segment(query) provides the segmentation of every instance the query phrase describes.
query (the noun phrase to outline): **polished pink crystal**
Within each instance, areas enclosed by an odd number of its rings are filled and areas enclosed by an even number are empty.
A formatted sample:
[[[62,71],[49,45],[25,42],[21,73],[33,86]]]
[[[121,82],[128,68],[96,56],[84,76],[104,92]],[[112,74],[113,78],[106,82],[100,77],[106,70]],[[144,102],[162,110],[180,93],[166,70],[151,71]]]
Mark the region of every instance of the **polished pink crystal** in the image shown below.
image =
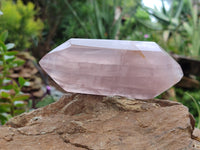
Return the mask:
[[[158,45],[154,42],[131,41],[121,40],[111,40],[89,39],[70,39],[47,54],[40,60],[40,64],[45,71],[51,76],[53,80],[65,90],[69,92],[82,93],[100,95],[115,96],[115,95],[138,99],[150,99],[160,94],[171,87],[181,79],[183,75],[181,68],[177,62],[172,58]]]

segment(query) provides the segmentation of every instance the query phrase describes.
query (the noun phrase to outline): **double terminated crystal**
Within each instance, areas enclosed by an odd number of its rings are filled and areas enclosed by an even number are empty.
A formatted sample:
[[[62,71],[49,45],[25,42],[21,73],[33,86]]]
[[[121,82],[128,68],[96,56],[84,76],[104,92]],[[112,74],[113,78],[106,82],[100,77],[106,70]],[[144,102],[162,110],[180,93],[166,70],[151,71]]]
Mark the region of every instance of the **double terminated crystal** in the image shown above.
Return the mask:
[[[150,99],[160,94],[175,84],[182,78],[183,74],[181,69],[177,62],[170,57],[167,53],[154,42],[127,41],[119,40],[110,40],[88,39],[71,39],[56,48],[46,55],[40,60],[40,64],[45,71],[65,90],[69,92],[82,93],[112,96],[116,95],[139,99]]]

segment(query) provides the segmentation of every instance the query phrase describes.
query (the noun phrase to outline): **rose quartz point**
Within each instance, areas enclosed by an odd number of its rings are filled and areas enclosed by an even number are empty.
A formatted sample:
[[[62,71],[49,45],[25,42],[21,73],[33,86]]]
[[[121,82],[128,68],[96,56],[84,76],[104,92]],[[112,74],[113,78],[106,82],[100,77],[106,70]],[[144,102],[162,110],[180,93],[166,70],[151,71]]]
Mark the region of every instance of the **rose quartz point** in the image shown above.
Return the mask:
[[[39,62],[43,69],[51,76],[53,80],[65,90],[69,92],[111,96],[124,96],[129,98],[142,99],[150,99],[155,97],[165,91],[178,82],[179,82],[183,75],[182,69],[176,61],[171,57],[158,45],[154,42],[131,41],[119,40],[82,39],[70,39],[44,56]]]

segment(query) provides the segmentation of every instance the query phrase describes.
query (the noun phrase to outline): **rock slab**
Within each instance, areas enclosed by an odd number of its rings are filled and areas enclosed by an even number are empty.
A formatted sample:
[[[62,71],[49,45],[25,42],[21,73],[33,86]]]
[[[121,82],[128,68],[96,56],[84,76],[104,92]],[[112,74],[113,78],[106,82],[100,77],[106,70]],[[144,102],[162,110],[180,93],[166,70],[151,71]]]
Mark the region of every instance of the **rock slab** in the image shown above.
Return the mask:
[[[131,100],[121,97],[112,97],[96,96],[80,94],[69,94],[64,96],[58,101],[43,108],[38,109],[29,113],[25,113],[19,116],[12,118],[7,124],[0,128],[0,150],[196,150],[200,149],[199,134],[197,134],[199,130],[195,130],[195,134],[193,134],[194,128],[194,119],[189,113],[187,108],[179,103],[166,100]]]

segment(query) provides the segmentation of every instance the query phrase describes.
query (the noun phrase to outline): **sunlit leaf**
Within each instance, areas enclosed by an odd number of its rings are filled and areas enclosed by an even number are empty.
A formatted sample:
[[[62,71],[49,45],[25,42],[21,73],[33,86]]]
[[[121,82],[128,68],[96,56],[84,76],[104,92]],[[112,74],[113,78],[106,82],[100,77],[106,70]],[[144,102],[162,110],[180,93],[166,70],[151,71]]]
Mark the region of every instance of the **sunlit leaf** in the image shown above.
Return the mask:
[[[3,84],[7,84],[11,82],[11,79],[10,78],[6,78],[4,79],[3,80]]]
[[[24,85],[25,86],[30,86],[30,82],[26,81]]]
[[[11,61],[15,59],[15,56],[11,55],[13,56],[5,55],[4,54],[4,59],[7,61]]]
[[[7,50],[9,50],[15,47],[15,44],[13,43],[8,43],[7,45],[6,43]]]
[[[15,101],[14,104],[15,107],[22,107],[26,106],[26,103],[22,101]],[[24,110],[23,109],[23,111],[24,111]]]

